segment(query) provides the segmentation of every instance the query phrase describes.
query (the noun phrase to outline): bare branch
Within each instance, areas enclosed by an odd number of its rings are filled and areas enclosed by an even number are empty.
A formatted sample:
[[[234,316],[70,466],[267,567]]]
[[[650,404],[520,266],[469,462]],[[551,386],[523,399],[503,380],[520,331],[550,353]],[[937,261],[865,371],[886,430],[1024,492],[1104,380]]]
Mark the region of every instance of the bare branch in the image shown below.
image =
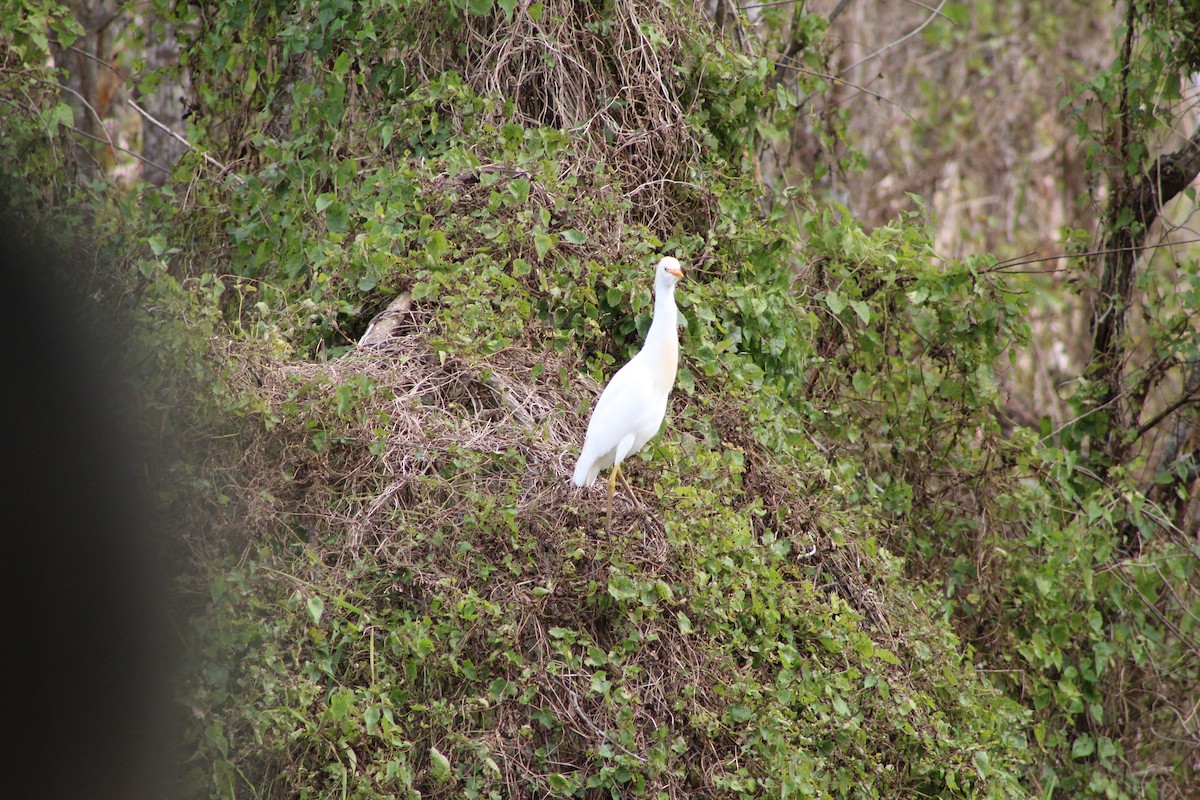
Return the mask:
[[[1193,368],[1189,381],[1191,385],[1185,389],[1183,394],[1148,421],[1139,426],[1133,438],[1136,440],[1155,427],[1178,409],[1192,402],[1200,402],[1200,361]]]
[[[116,144],[110,140],[106,140],[81,130],[71,125],[70,130],[74,133],[102,144],[106,144],[114,149],[125,153],[146,164],[169,174],[169,170],[161,165],[151,160],[146,158],[140,154]]]
[[[228,172],[228,168],[207,153],[197,149],[184,137],[163,123],[156,119],[130,98],[128,103],[147,120],[179,141],[190,151],[194,151],[198,153],[208,162],[214,166],[223,174]],[[241,176],[229,173],[238,183],[244,185],[245,181]]]
[[[831,23],[836,20],[838,16],[840,16],[852,0],[841,0],[830,13],[827,18],[827,22]]]
[[[739,10],[743,11],[792,4],[799,2],[804,2],[804,0],[774,0],[771,2],[767,2],[747,5],[739,6]],[[845,2],[849,2],[849,0],[844,0]]]
[[[1021,260],[1009,259],[990,268],[985,272],[1007,272],[1011,274],[1024,274],[1028,272],[1034,272],[1038,274],[1058,272],[1063,270],[1048,270],[1026,271],[1012,270],[1013,267],[1066,259],[1087,258],[1120,252],[1130,248],[1116,248],[1112,249],[1102,249],[1077,253],[1067,253],[1028,259],[1019,257]],[[1200,237],[1188,239],[1143,245],[1140,250],[1149,250],[1173,247],[1200,242]]]
[[[70,45],[66,49],[79,55],[91,60],[113,72],[123,81],[127,79],[125,75],[113,65],[93,54],[74,45]]]
[[[833,83],[847,86],[891,105],[901,112],[921,130],[925,130],[926,126],[902,106],[889,98],[838,76],[826,74],[805,68],[774,61],[776,67],[797,72],[828,80]],[[802,107],[814,96],[815,92],[811,92],[798,102]]]
[[[100,139],[94,136],[88,137],[117,149],[123,149],[114,144],[104,125],[103,120],[94,107],[77,91],[71,88],[56,82],[34,77],[35,81],[68,92],[74,96],[82,103],[95,119],[99,128],[105,135],[105,139]]]
[[[908,40],[917,34],[930,24],[936,17],[942,16],[941,11],[947,0],[940,0],[939,4],[932,12],[928,18],[917,27],[899,39],[885,46],[866,56],[840,72],[839,75],[843,75],[890,50]]]

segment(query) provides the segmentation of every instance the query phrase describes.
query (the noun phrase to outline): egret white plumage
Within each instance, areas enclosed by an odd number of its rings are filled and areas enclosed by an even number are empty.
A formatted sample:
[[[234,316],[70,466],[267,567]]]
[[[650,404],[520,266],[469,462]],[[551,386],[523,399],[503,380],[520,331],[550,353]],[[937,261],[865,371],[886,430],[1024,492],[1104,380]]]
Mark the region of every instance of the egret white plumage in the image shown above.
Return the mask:
[[[678,362],[678,313],[674,296],[676,284],[683,274],[680,262],[672,257],[663,257],[657,265],[654,294],[655,300],[652,322],[641,350],[615,374],[602,392],[590,419],[582,451],[573,474],[573,484],[580,487],[593,485],[602,469],[612,466],[608,495],[608,518],[611,519],[612,500],[622,461],[639,450],[658,433],[665,416],[669,395],[674,383]]]

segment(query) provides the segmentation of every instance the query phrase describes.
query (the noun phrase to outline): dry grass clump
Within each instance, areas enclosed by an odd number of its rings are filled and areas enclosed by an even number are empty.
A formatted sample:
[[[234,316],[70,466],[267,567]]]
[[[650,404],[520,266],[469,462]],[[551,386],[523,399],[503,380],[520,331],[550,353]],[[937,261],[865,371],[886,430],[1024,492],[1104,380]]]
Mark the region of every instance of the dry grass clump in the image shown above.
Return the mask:
[[[466,84],[482,96],[510,98],[515,122],[526,126],[562,129],[572,137],[579,157],[570,166],[571,174],[583,178],[593,175],[599,164],[621,187],[641,221],[653,223],[678,210],[683,188],[701,191],[690,182],[691,167],[697,163],[702,146],[686,120],[698,103],[699,93],[680,84],[687,26],[709,25],[699,14],[680,20],[669,3],[629,2],[599,5],[562,0],[547,0],[535,16],[524,1],[510,17],[499,11],[480,16],[466,15],[461,26],[418,24],[415,29],[430,32],[404,55],[417,73],[432,76],[451,70],[458,72]],[[425,13],[437,16],[445,11],[435,3]]]
[[[506,494],[509,478],[519,483],[515,512],[524,518],[552,505],[549,496],[566,491],[570,448],[583,424],[562,391],[550,386],[549,373],[537,382],[529,377],[534,361],[514,352],[499,353],[486,363],[471,367],[454,359],[440,359],[417,329],[430,321],[425,313],[408,311],[409,322],[382,340],[331,363],[281,362],[262,375],[262,390],[271,406],[282,411],[291,405],[303,406],[303,423],[298,417],[294,432],[303,437],[285,445],[283,469],[253,471],[269,480],[283,476],[301,496],[292,498],[317,517],[313,537],[336,532],[337,544],[327,553],[339,560],[379,554],[395,546],[407,514],[419,510],[421,527],[453,521],[456,511],[447,493],[465,489],[479,494]],[[453,456],[467,451],[521,464],[520,470],[455,470]],[[334,512],[326,520],[318,517],[331,499],[311,495],[335,489]],[[271,497],[283,487],[253,487]],[[307,481],[305,476],[325,476],[331,481]],[[428,513],[437,507],[446,515],[440,519]],[[538,360],[544,364],[554,357],[544,354]]]

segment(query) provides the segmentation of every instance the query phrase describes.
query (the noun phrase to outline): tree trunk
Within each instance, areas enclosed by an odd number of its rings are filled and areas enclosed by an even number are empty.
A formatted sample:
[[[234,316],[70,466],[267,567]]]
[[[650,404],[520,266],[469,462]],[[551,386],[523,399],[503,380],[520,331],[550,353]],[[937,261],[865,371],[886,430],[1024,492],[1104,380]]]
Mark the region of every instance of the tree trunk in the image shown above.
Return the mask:
[[[1091,358],[1085,374],[1103,386],[1097,404],[1104,407],[1110,422],[1105,444],[1107,464],[1120,458],[1128,430],[1134,423],[1138,409],[1121,399],[1124,373],[1126,312],[1131,300],[1137,260],[1146,244],[1146,237],[1163,206],[1190,185],[1200,173],[1200,129],[1179,150],[1159,157],[1138,180],[1125,179],[1114,191],[1105,214],[1107,237],[1100,248],[1101,255],[1098,295],[1092,321],[1093,342]]]

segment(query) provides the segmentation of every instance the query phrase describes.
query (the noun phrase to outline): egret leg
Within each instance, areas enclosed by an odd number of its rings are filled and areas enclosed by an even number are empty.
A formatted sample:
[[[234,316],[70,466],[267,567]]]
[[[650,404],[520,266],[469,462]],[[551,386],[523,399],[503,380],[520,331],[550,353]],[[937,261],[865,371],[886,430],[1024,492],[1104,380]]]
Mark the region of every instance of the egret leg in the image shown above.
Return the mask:
[[[637,500],[636,495],[632,487],[628,482],[623,472],[621,472],[619,477],[627,492],[631,500],[639,505],[640,505]]]
[[[612,513],[612,507],[617,477],[620,473],[620,463],[614,464],[608,483],[608,499],[606,517],[606,533],[611,533]]]

